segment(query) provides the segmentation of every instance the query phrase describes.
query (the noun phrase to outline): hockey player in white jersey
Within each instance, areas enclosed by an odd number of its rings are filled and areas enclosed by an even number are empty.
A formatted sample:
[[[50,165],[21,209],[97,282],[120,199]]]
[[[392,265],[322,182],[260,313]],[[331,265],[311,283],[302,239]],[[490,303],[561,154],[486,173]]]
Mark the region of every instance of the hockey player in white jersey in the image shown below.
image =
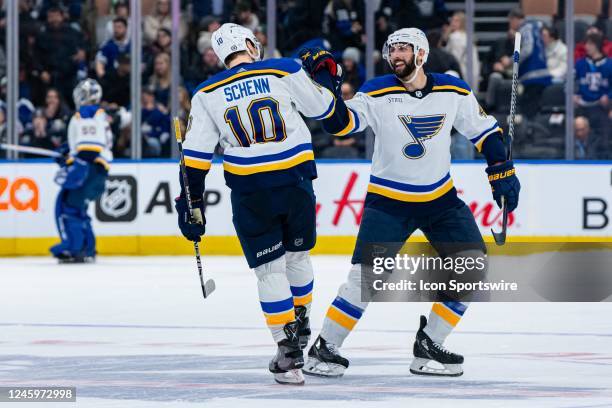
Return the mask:
[[[453,127],[472,142],[486,158],[488,165],[486,169],[496,202],[501,207],[504,196],[510,212],[517,208],[520,186],[511,161],[507,161],[501,129],[495,119],[484,112],[466,82],[448,75],[424,72],[422,68],[428,57],[429,45],[423,32],[415,28],[397,30],[389,36],[384,46],[383,55],[395,74],[369,79],[346,105],[339,100],[333,115],[322,123],[327,131],[338,136],[360,131],[370,126],[376,135],[370,180],[362,219],[347,281],[340,288],[337,296],[328,310],[321,333],[310,350],[304,371],[309,374],[325,376],[341,376],[350,363],[339,354],[339,349],[364,312],[368,303],[361,300],[361,269],[366,261],[364,243],[404,243],[417,228],[421,230],[440,256],[483,256],[486,249],[475,220],[469,209],[457,196],[450,173],[450,134]],[[443,343],[466,311],[468,302],[440,294],[440,301],[434,304],[428,319],[422,316],[413,347],[414,359],[409,371],[415,374],[457,376],[462,374],[463,356],[445,350]],[[317,49],[307,49],[300,52],[305,69],[321,84],[332,89],[338,81],[327,68],[336,64],[330,54]],[[432,361],[442,364],[443,368],[436,368]]]
[[[105,183],[112,158],[112,135],[107,115],[99,106],[102,95],[102,88],[94,79],[86,79],[78,84],[73,93],[74,102],[77,108],[68,125],[68,143],[60,149],[66,156],[58,160],[58,164],[62,167],[55,181],[62,186],[56,201],[55,216],[61,242],[50,249],[52,254],[62,263],[78,263],[94,261],[96,254],[96,244],[90,218],[87,213],[89,203],[101,195],[105,188]]]
[[[226,184],[230,187],[234,225],[247,261],[257,277],[260,303],[266,322],[279,348],[269,367],[277,382],[289,384],[303,384],[303,352],[310,335],[308,317],[312,298],[313,274],[308,251],[315,245],[315,198],[311,181],[317,176],[309,131],[300,115],[320,119],[330,116],[335,108],[336,98],[330,91],[314,83],[294,60],[281,58],[261,61],[262,50],[252,31],[235,24],[225,24],[212,34],[213,50],[228,69],[203,82],[194,93],[184,146],[185,164],[197,222],[191,223],[183,190],[176,203],[181,231],[187,239],[198,241],[205,232],[205,219],[202,199],[205,177],[210,167],[215,148],[219,143],[224,152],[223,165]]]

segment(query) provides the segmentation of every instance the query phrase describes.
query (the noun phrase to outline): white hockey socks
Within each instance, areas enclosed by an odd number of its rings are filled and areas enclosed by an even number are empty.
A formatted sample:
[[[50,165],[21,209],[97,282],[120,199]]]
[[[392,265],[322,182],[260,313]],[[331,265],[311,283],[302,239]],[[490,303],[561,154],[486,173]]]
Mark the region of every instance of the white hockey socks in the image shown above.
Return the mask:
[[[337,296],[330,306],[326,315],[321,333],[321,337],[328,342],[340,347],[345,339],[361,317],[368,304],[369,303],[361,301],[361,264],[354,264],[348,275],[347,281],[340,287]]]
[[[433,305],[426,327],[424,329],[425,333],[436,343],[443,344],[446,339],[460,320],[468,306],[470,302],[462,302],[446,301],[444,302],[438,302]]]
[[[285,256],[286,260],[286,273],[293,299],[294,306],[304,306],[306,309],[306,318],[310,313],[312,299],[313,285],[313,270],[308,250],[299,252],[286,252]]]
[[[254,269],[258,279],[258,290],[261,307],[267,323],[275,342],[279,342],[286,338],[283,328],[286,324],[295,321],[294,301],[289,282],[286,273],[286,262],[285,255],[258,267]]]

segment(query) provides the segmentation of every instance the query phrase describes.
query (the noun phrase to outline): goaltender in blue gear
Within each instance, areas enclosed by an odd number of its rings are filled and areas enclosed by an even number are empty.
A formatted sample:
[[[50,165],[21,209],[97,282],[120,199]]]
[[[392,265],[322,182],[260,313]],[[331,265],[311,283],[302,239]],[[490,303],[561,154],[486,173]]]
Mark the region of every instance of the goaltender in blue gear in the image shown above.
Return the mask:
[[[450,75],[424,72],[423,68],[429,53],[429,45],[424,32],[415,28],[405,28],[392,33],[384,44],[383,55],[394,74],[377,77],[366,82],[351,100],[344,102],[338,98],[333,115],[323,120],[324,130],[339,137],[362,131],[369,126],[375,134],[372,168],[365,203],[365,207],[347,280],[340,288],[326,315],[322,331],[309,351],[304,373],[331,377],[343,375],[350,362],[339,353],[339,348],[364,313],[368,303],[361,299],[361,273],[365,258],[362,254],[364,243],[404,243],[417,229],[421,230],[440,256],[483,256],[487,249],[471,211],[457,195],[450,173],[450,135],[453,127],[471,142],[486,158],[488,166],[486,170],[495,201],[502,207],[501,197],[505,196],[510,213],[517,207],[520,187],[512,161],[507,161],[502,131],[496,120],[481,108],[470,88],[464,81]],[[410,370],[413,374],[426,375],[458,376],[462,374],[463,357],[444,349],[443,343],[466,311],[469,302],[441,292],[439,301],[434,304],[428,319],[422,316],[413,349],[414,357]],[[320,49],[302,49],[300,55],[304,67],[315,81],[337,94],[342,81],[337,65],[330,53]]]
[[[316,240],[315,200],[312,181],[317,176],[311,135],[301,115],[320,120],[332,115],[336,102],[334,94],[314,82],[295,60],[284,58],[261,61],[262,47],[251,31],[235,24],[225,24],[212,34],[213,49],[227,69],[204,82],[194,92],[185,140],[183,144],[186,170],[194,212],[194,222],[190,217],[183,187],[176,204],[180,229],[187,239],[198,241],[205,232],[204,184],[216,146],[223,148],[223,168],[226,183],[231,190],[232,220],[248,264],[255,272],[260,303],[267,324],[278,347],[269,367],[276,381],[285,384],[303,384],[303,350],[310,336],[309,317],[313,287],[313,273],[309,253]]]
[[[57,160],[60,168],[55,180],[61,188],[56,201],[55,214],[57,228],[61,239],[60,243],[51,247],[50,252],[62,263],[75,263],[92,262],[96,255],[96,241],[89,216],[87,212],[90,202],[96,199],[103,193],[110,164],[113,158],[112,151],[112,133],[106,112],[98,106],[102,96],[102,87],[93,79],[87,79],[80,82],[72,93],[77,110],[68,124],[68,143],[57,150],[65,156]]]

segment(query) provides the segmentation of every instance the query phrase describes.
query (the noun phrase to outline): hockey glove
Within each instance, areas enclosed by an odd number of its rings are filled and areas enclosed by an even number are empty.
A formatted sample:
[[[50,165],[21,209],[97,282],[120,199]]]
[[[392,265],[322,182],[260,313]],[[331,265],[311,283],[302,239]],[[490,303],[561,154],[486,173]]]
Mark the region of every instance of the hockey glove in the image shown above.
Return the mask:
[[[515,169],[511,160],[505,162],[487,167],[486,172],[488,175],[488,179],[492,189],[493,197],[499,207],[502,208],[502,196],[504,196],[507,204],[508,212],[511,212],[515,210],[518,204],[520,188],[520,183],[516,175]]]
[[[54,158],[55,162],[61,167],[67,166],[66,165],[66,161],[69,156],[69,153],[70,149],[67,142],[64,142],[62,145],[58,146],[54,151],[58,153],[62,155],[61,156]]]
[[[197,242],[201,241],[201,236],[205,234],[205,228],[206,220],[204,214],[204,210],[203,201],[201,200],[192,201],[193,215],[193,220],[190,214],[186,199],[183,195],[175,199],[175,205],[178,215],[178,221],[179,227],[184,237],[191,241]]]
[[[307,73],[316,81],[322,85],[329,88],[335,95],[340,96],[340,90],[344,76],[341,66],[335,60],[331,53],[319,47],[313,48],[304,48],[299,51],[299,56],[302,61],[302,65]],[[323,74],[323,71],[329,73],[329,76]]]

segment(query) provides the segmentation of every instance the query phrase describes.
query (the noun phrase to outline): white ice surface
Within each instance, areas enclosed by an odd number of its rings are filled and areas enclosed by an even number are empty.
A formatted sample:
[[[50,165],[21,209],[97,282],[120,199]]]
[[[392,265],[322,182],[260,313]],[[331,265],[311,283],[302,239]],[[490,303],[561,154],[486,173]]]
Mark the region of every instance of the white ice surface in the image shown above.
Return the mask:
[[[275,349],[258,304],[255,278],[241,257],[207,257],[204,261],[206,274],[216,280],[217,290],[208,300],[202,297],[194,260],[190,257],[101,257],[96,265],[57,265],[49,258],[0,258],[0,386],[77,386],[77,407],[348,407],[352,408],[373,407],[612,407],[612,303],[474,303],[446,344],[449,349],[465,354],[464,376],[453,379],[417,377],[409,373],[412,343],[420,314],[429,314],[430,303],[379,303],[371,305],[342,349],[352,364],[343,378],[330,380],[308,377],[304,388],[275,385],[266,367]],[[314,257],[315,291],[311,320],[316,335],[326,310],[349,269],[349,257]],[[21,404],[17,407],[67,407],[75,404]]]

